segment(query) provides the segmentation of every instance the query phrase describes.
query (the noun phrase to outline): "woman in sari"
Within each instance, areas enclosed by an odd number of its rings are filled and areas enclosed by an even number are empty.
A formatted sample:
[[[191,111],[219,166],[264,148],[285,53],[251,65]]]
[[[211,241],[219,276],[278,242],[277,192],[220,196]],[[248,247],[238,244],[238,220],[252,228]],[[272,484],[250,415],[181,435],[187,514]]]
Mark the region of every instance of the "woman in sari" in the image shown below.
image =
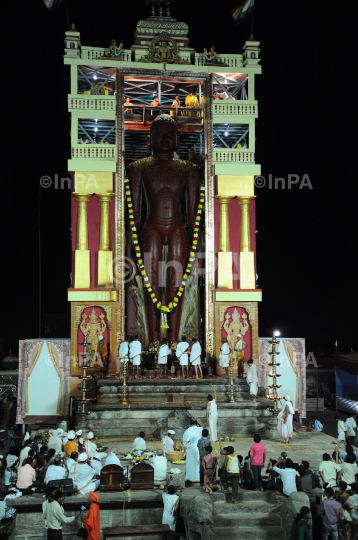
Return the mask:
[[[293,419],[294,409],[293,404],[291,400],[291,396],[287,393],[284,398],[285,402],[283,408],[278,416],[278,424],[277,428],[284,442],[288,444],[291,441],[293,432]]]

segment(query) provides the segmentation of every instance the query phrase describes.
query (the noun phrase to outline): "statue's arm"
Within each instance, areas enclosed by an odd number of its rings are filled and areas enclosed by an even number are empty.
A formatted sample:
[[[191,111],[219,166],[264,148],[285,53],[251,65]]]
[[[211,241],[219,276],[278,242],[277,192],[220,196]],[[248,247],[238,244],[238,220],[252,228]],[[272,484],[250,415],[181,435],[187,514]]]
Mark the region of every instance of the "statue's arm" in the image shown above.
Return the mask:
[[[200,198],[200,187],[201,183],[200,174],[198,167],[192,166],[189,172],[188,177],[187,187],[188,201],[188,215],[190,236],[192,237],[194,229],[195,219],[197,211]]]
[[[139,168],[137,164],[133,164],[128,167],[127,173],[129,181],[132,199],[133,209],[136,227],[138,228],[140,223],[141,211],[141,202],[142,180],[142,172],[140,166]]]

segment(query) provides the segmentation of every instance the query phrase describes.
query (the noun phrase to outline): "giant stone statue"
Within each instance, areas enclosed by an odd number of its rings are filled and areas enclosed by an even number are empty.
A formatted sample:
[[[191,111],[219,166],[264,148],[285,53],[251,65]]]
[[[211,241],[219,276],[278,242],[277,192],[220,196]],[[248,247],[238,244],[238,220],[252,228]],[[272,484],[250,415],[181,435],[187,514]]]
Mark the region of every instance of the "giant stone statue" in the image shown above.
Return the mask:
[[[139,241],[147,275],[158,300],[167,304],[172,301],[179,287],[187,262],[193,235],[196,212],[198,207],[201,181],[198,167],[189,162],[173,158],[173,153],[177,146],[177,125],[171,117],[163,114],[157,117],[151,124],[150,137],[153,156],[133,162],[127,170],[133,201],[133,208],[136,225],[139,235]],[[145,297],[148,325],[149,343],[160,339],[160,313],[153,303],[146,289]],[[177,341],[184,298],[182,295],[176,307],[168,316],[169,332],[168,338]],[[186,202],[188,222],[188,233],[186,232],[181,212],[181,201],[183,194],[186,194]],[[144,195],[146,199],[147,211],[145,222],[141,230],[139,229],[141,218],[141,202]],[[166,253],[166,271],[162,280],[163,253]],[[127,255],[131,255],[134,261],[133,252],[127,242]]]

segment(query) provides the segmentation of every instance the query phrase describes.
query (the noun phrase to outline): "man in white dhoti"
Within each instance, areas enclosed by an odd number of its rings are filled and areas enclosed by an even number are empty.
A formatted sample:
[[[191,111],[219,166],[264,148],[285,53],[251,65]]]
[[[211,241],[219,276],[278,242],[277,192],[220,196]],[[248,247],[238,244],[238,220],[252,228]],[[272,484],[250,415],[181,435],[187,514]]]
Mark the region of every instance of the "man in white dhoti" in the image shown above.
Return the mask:
[[[294,408],[291,399],[291,397],[288,393],[284,398],[284,404],[282,409],[278,416],[278,424],[277,429],[282,438],[284,442],[289,443],[291,442],[293,431],[293,420]]]
[[[76,463],[72,466],[69,474],[72,479],[75,486],[79,493],[83,495],[90,493],[90,491],[96,491],[100,485],[100,481],[97,476],[94,469],[87,463],[87,453],[81,453],[78,458],[78,463]]]
[[[91,458],[90,463],[91,467],[94,469],[96,474],[100,477],[102,468],[101,459],[100,455],[98,454],[96,454]]]
[[[221,342],[222,344],[220,351],[219,360],[219,364],[225,371],[225,376],[228,377],[229,359],[230,349],[226,338],[222,338]]]
[[[217,393],[214,387],[210,385],[214,391],[215,399],[210,393],[207,398],[208,401],[207,406],[207,421],[209,425],[209,430],[211,444],[217,441],[217,422],[218,418],[217,401]]]
[[[150,462],[154,469],[154,482],[161,483],[167,479],[167,458],[164,456],[162,451],[158,451],[156,455],[151,458],[150,457],[149,463]]]
[[[249,384],[250,388],[249,390],[251,395],[253,396],[253,401],[257,401],[258,383],[258,379],[257,370],[255,364],[253,363],[253,359],[249,359],[248,364],[249,368],[247,374],[247,383]]]
[[[105,452],[98,452],[97,449],[99,442],[95,437],[93,432],[89,432],[85,441],[84,440],[84,444],[88,457],[91,458],[96,454],[101,455],[100,459],[103,459],[107,457],[107,453]]]
[[[60,429],[55,430],[54,434],[49,438],[48,445],[48,450],[53,449],[55,450],[57,456],[58,455],[62,455],[62,437],[64,433],[64,429],[58,428]]]
[[[191,426],[184,432],[183,439],[183,443],[186,448],[185,479],[194,482],[200,482],[200,457],[199,450],[197,444],[200,439],[201,439],[202,435],[203,428],[198,426],[197,420],[193,418],[191,421]]]
[[[179,500],[179,496],[175,494],[175,486],[171,485],[167,483],[164,489],[163,495],[162,496],[163,500],[164,508],[162,519],[162,524],[168,524],[172,532],[175,533],[176,527],[176,511],[178,506]]]
[[[201,364],[201,353],[202,351],[200,343],[198,342],[196,338],[193,338],[192,341],[193,344],[191,350],[190,360],[191,364],[195,367],[195,372],[197,380],[198,378],[198,368],[199,366],[200,374],[200,378],[203,378]]]
[[[134,451],[142,451],[146,450],[146,442],[144,438],[145,437],[145,433],[146,432],[142,431],[139,433],[139,437],[136,437],[133,442],[132,447],[131,453]]]
[[[141,358],[142,346],[140,341],[138,335],[136,335],[131,345],[130,350],[130,359],[132,363],[133,369],[133,378],[134,376],[134,366],[136,366],[136,378],[140,377],[139,376],[139,367],[141,363]]]
[[[123,370],[124,362],[128,362],[129,360],[129,338],[130,337],[126,336],[125,341],[121,342],[119,347],[118,354],[119,359],[116,359],[117,371],[117,373],[119,373],[120,378],[123,378]]]
[[[44,480],[45,484],[53,480],[63,479],[67,478],[68,474],[68,472],[67,468],[63,466],[62,462],[60,457],[56,457],[53,464],[48,467],[46,473],[45,478]]]
[[[164,456],[167,452],[173,451],[178,449],[177,448],[174,439],[175,431],[173,430],[168,430],[167,435],[163,437],[161,443]]]
[[[167,374],[167,365],[168,355],[171,353],[167,344],[169,339],[163,338],[162,343],[158,351],[158,363],[160,370],[159,376],[161,377],[162,375],[162,369],[164,365],[164,375],[166,378]]]
[[[189,345],[186,341],[186,337],[182,335],[182,342],[178,343],[176,351],[176,355],[179,360],[180,364],[182,368],[183,376],[183,380],[185,377],[185,365],[187,370],[187,376],[188,374],[188,355]]]

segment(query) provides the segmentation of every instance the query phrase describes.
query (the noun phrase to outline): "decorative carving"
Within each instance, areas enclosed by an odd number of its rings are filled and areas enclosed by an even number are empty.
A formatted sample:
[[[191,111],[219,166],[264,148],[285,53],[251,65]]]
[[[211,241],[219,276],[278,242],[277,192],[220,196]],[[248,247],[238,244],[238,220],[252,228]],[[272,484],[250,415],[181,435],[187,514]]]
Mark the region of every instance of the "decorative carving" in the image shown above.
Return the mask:
[[[85,313],[82,314],[82,321],[80,325],[80,329],[85,337],[87,335],[87,342],[91,344],[91,353],[92,357],[96,354],[98,347],[99,340],[99,336],[102,336],[107,327],[105,320],[104,322],[105,315],[102,313],[99,314],[100,322],[98,322],[98,315],[93,307],[93,309],[89,316],[89,321],[86,325],[87,314]]]
[[[179,55],[179,48],[177,42],[170,36],[165,32],[163,32],[153,39],[150,44],[148,49],[149,53],[148,55],[137,60],[139,62],[151,63],[156,62],[165,63],[188,64],[190,63],[187,60],[181,59]],[[172,48],[170,49],[167,45],[171,44]]]

